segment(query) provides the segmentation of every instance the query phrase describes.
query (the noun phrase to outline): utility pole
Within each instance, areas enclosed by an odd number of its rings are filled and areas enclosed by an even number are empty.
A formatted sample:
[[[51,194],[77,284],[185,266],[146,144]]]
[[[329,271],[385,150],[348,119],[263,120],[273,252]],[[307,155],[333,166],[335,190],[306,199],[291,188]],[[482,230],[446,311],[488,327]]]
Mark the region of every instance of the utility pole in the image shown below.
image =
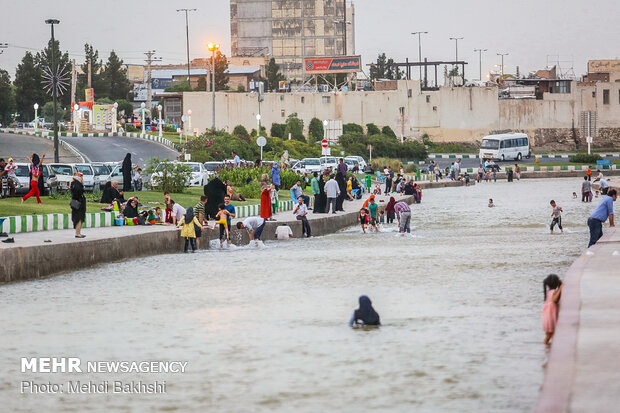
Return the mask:
[[[190,66],[189,45],[189,41],[188,20],[188,12],[193,11],[197,11],[197,9],[190,9],[185,8],[181,9],[178,9],[175,11],[180,12],[185,12],[186,28],[186,37],[187,59],[187,78],[188,84],[190,81]]]
[[[455,56],[455,62],[459,62],[458,61],[458,41],[464,39],[463,37],[450,37],[450,40],[454,40],[455,42],[456,53]],[[457,69],[457,75],[458,73],[458,68],[457,63],[454,64],[456,65],[454,65]]]
[[[419,64],[420,62],[419,71],[419,75],[420,81],[422,84],[422,67],[421,62],[422,64],[421,53],[421,34],[428,34],[428,31],[419,31],[417,32],[412,32],[411,34],[415,36],[416,34],[418,37]]]
[[[344,40],[343,51],[344,51],[343,55],[347,57],[347,7],[346,0],[343,0],[343,32]]]
[[[71,94],[70,101],[73,108],[73,103],[77,103],[76,98],[76,81],[77,83],[76,68],[75,70],[76,64],[75,59],[72,60],[71,73]]]
[[[479,78],[480,82],[482,80],[481,71],[481,64],[482,60],[481,55],[482,57],[482,52],[484,52],[488,50],[489,49],[474,49],[474,52],[478,52],[479,54]]]
[[[155,50],[150,50],[144,53],[147,57],[146,61],[147,65],[147,99],[146,108],[150,111],[152,107],[152,93],[151,86],[152,88],[151,81],[151,65],[153,61],[159,61],[163,60],[159,57],[153,57]]]
[[[498,56],[501,56],[501,75],[503,79],[504,73],[504,56],[506,56],[510,54],[508,53],[497,53]]]
[[[54,55],[55,44],[54,31],[54,24],[59,24],[60,21],[56,19],[48,19],[44,22],[51,25],[51,64],[50,71],[52,75],[52,84],[53,106],[53,124],[54,146],[54,160],[57,164],[59,161],[59,142],[58,135],[57,112],[57,94],[58,74],[56,66],[55,68]]]

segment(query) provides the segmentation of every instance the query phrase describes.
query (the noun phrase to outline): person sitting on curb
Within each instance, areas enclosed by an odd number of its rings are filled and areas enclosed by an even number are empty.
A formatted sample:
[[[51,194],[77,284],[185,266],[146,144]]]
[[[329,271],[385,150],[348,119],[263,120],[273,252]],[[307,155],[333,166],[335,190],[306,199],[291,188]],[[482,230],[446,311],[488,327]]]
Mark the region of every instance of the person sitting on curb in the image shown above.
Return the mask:
[[[311,229],[307,218],[308,210],[306,205],[303,200],[301,195],[298,199],[298,204],[294,207],[293,213],[296,217],[296,219],[302,221],[302,234],[309,238],[311,235]]]
[[[257,246],[266,223],[266,219],[259,217],[248,217],[242,222],[237,222],[236,226],[238,230],[239,229],[246,229],[249,233],[250,241],[255,240]]]
[[[282,224],[276,228],[275,234],[275,238],[278,240],[287,240],[291,238],[293,238],[293,234],[292,230],[288,225]]]

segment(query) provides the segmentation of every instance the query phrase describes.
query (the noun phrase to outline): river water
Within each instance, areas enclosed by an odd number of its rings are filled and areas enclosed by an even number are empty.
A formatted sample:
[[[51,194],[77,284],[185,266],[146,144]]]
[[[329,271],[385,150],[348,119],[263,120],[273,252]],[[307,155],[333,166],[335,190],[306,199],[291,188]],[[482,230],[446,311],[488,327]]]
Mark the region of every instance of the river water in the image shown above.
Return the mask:
[[[542,379],[546,354],[540,317],[543,302],[542,279],[551,272],[562,274],[587,245],[586,216],[593,206],[571,198],[581,183],[577,178],[479,184],[473,187],[425,190],[422,204],[413,206],[413,231],[410,237],[399,237],[390,226],[378,234],[362,234],[358,226],[327,236],[230,250],[154,256],[104,266],[37,281],[0,286],[0,321],[3,330],[0,342],[0,399],[6,412],[54,411],[305,412],[525,412],[533,408]],[[145,360],[188,361],[186,373],[167,373],[20,373],[20,358],[37,356],[79,357],[84,362],[102,360],[140,361]],[[166,381],[166,394],[67,394],[67,379],[98,382],[120,380]],[[369,295],[384,324],[380,329],[354,330],[346,325],[361,293]],[[64,383],[64,394],[19,394],[23,381]],[[565,235],[548,234],[552,197],[564,208]],[[487,208],[489,197],[494,198],[497,208]]]

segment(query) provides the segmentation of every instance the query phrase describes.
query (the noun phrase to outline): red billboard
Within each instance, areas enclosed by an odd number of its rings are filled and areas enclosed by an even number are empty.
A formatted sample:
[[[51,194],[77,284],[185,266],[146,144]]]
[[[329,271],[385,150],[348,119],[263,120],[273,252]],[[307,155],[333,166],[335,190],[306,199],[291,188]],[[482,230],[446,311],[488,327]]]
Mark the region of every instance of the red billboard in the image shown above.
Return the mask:
[[[312,57],[304,58],[304,69],[306,74],[344,73],[353,73],[362,71],[361,64],[361,56],[341,56],[339,57]]]

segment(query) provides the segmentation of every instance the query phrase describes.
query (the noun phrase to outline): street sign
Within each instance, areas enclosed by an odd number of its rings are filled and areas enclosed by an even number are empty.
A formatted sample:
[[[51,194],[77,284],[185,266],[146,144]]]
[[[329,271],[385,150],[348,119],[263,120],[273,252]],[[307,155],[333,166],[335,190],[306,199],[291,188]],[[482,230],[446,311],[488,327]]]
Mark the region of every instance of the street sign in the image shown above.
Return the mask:
[[[586,138],[586,142],[589,144],[593,143],[593,137],[591,136],[587,136]]]
[[[321,142],[321,144],[322,148],[326,148],[328,147],[328,143],[327,139],[323,139]]]
[[[256,144],[260,147],[262,148],[263,147],[267,144],[266,138],[262,136],[259,136],[256,140]]]
[[[322,150],[322,155],[325,156],[331,156],[331,148],[327,147],[323,147]]]

